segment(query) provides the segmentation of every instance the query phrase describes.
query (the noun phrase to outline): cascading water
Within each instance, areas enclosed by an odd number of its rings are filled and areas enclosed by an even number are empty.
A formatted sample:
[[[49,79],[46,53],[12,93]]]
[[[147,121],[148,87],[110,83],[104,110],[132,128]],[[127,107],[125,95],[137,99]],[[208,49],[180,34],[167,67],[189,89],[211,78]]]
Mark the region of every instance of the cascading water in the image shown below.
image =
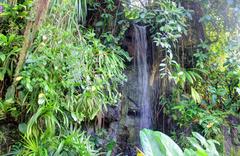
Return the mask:
[[[150,2],[151,4],[151,0],[130,0],[130,4],[133,6],[137,6],[141,8],[142,7],[143,7],[149,4]]]
[[[151,109],[149,91],[149,72],[147,60],[147,53],[148,49],[147,45],[148,45],[147,37],[146,26],[144,26],[134,25],[135,37],[135,43],[137,55],[137,61],[138,83],[139,90],[138,91],[138,103],[140,106],[140,129],[145,128],[150,128],[151,126]]]
[[[155,55],[155,50],[152,43],[151,39],[148,38],[148,32],[147,26],[143,26],[139,24],[133,24],[126,35],[123,46],[129,53],[134,59],[134,62],[131,62],[127,68],[126,73],[128,80],[124,85],[122,89],[122,99],[120,104],[121,108],[121,115],[119,123],[119,127],[117,133],[117,142],[119,149],[116,153],[120,152],[124,155],[136,155],[135,147],[141,148],[140,141],[139,131],[145,128],[151,129],[151,128],[155,127],[155,121],[153,117],[154,112],[152,108],[157,101],[158,93],[158,77],[153,71],[154,64],[160,64],[160,62],[155,62],[155,59],[159,59],[158,55]]]

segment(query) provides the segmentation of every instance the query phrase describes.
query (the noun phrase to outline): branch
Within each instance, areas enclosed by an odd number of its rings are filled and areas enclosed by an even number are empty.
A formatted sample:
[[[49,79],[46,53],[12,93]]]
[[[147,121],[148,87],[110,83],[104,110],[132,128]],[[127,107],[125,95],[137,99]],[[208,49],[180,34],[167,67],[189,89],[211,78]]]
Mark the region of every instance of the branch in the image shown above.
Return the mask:
[[[138,0],[142,6],[144,9],[145,7],[145,6],[141,0]]]

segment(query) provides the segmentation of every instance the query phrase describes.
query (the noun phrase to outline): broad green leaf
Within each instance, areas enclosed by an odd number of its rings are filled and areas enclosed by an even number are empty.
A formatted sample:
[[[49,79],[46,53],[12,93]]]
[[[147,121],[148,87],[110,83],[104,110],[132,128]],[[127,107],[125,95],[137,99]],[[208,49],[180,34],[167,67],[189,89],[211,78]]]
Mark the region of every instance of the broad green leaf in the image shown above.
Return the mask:
[[[14,99],[15,92],[15,88],[12,84],[12,86],[8,87],[5,97],[6,101],[8,99]]]
[[[19,131],[24,134],[27,132],[27,124],[25,123],[20,123],[18,126]]]
[[[208,155],[204,150],[198,149],[200,150],[197,150],[196,154],[197,152],[197,156],[208,156]]]
[[[5,54],[1,53],[0,54],[0,58],[2,62],[5,61],[6,57]]]
[[[100,27],[104,25],[104,22],[102,21],[98,21],[100,22],[97,22],[95,26],[98,27]]]
[[[0,35],[0,45],[6,43],[7,43],[7,37],[5,35],[1,34]],[[2,12],[1,16],[3,14]]]
[[[184,152],[184,156],[196,156],[196,152],[194,150],[190,149],[185,149]]]
[[[11,34],[9,37],[8,42],[8,44],[11,44],[14,40],[16,36],[15,34]]]
[[[140,138],[143,149],[144,154],[147,156],[183,156],[183,153],[179,146],[169,137],[166,135],[160,132],[150,130],[146,129],[144,129],[140,131]]]
[[[13,104],[14,102],[15,101],[11,98],[6,100],[5,99],[4,104],[8,105],[9,104]]]

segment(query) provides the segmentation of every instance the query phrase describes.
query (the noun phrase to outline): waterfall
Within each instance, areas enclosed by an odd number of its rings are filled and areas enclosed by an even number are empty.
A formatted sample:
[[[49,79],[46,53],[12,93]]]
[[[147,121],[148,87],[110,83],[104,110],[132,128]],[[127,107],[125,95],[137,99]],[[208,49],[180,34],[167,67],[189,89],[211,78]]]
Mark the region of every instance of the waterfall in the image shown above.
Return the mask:
[[[134,25],[135,37],[135,42],[137,57],[137,62],[136,60],[137,65],[138,79],[138,103],[140,106],[140,129],[145,128],[150,128],[151,126],[151,108],[150,104],[149,87],[149,72],[147,60],[147,53],[148,49],[147,45],[148,45],[147,39],[146,26],[144,26]]]
[[[147,5],[152,1],[148,0],[130,0],[130,4],[134,6],[137,6],[141,8]]]

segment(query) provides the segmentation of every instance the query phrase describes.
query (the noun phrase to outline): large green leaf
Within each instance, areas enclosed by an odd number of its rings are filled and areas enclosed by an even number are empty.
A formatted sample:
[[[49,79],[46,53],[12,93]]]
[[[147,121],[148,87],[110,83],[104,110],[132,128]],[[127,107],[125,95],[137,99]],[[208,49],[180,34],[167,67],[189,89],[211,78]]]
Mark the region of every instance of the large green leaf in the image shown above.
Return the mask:
[[[160,132],[156,131],[148,130],[149,129],[144,129],[140,131],[140,138],[143,150],[146,156],[183,156],[183,152],[180,148],[171,138],[164,134]]]

